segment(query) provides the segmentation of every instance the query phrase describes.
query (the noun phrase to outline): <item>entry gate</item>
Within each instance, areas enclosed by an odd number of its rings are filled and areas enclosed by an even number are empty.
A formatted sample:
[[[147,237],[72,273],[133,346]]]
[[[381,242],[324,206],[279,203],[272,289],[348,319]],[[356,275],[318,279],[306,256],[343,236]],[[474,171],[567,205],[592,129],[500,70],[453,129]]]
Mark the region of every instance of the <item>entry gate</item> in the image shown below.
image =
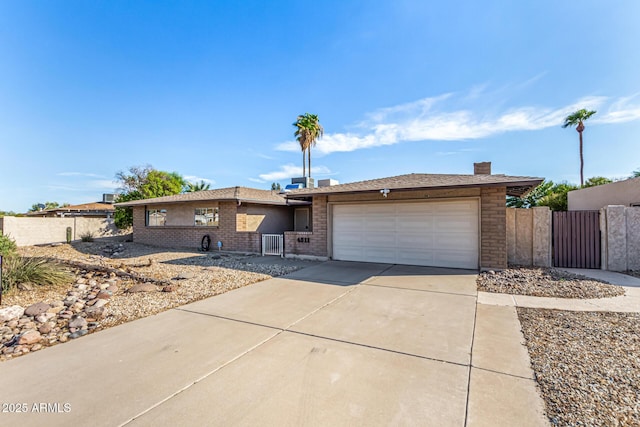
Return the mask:
[[[284,236],[277,234],[262,234],[262,256],[269,255],[275,255],[283,257],[284,253]]]
[[[553,212],[553,262],[555,267],[599,269],[601,265],[601,246],[599,216],[599,211],[568,211],[566,212]]]

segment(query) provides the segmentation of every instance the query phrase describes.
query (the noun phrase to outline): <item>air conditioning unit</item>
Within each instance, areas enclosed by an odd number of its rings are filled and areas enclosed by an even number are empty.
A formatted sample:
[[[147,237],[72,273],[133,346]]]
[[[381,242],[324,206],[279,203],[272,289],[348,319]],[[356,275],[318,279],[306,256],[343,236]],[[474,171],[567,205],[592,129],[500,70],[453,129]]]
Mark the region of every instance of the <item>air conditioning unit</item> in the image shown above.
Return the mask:
[[[116,194],[108,194],[104,193],[102,198],[102,202],[105,203],[113,204],[115,200],[116,196]]]

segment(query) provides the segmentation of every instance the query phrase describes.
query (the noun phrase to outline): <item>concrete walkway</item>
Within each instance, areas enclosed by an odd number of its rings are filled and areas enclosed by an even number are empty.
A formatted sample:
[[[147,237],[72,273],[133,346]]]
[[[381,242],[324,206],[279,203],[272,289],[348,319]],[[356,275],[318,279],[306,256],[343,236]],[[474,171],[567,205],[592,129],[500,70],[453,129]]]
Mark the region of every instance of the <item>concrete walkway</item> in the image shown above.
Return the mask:
[[[622,286],[626,293],[622,296],[609,298],[587,299],[552,298],[482,292],[478,292],[478,303],[482,304],[513,307],[524,307],[554,309],[572,311],[601,311],[624,312],[640,312],[640,279],[625,274],[601,270],[575,269],[563,269],[575,274],[580,274],[591,278],[605,281],[612,284]]]
[[[4,403],[19,403],[23,413],[0,413],[1,425],[89,425],[93,426],[254,425],[418,425],[431,426],[548,425],[530,366],[515,308],[477,303],[476,274],[470,271],[358,263],[327,262],[175,309],[109,329],[0,364],[0,400]]]

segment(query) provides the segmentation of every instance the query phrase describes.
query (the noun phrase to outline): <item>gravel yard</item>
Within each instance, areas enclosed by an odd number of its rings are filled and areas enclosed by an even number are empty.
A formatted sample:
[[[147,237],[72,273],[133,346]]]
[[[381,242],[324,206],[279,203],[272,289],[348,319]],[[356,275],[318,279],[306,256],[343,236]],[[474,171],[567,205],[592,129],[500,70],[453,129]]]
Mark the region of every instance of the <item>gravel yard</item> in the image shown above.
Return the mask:
[[[547,413],[553,425],[568,426],[640,426],[640,313],[577,312],[523,308],[517,308],[518,313],[535,373],[546,407]]]
[[[484,272],[478,275],[477,283],[478,291],[546,297],[586,299],[593,298],[604,298],[624,295],[624,289],[619,286],[609,284],[605,282],[570,273],[556,268],[526,267],[513,267],[502,271],[494,272]]]
[[[91,332],[157,313],[273,277],[284,275],[314,263],[307,261],[291,260],[247,254],[234,254],[158,248],[127,242],[80,242],[70,245],[62,245],[20,248],[21,255],[52,258],[67,266],[75,278],[74,282],[64,286],[50,287],[27,285],[27,290],[14,291],[3,295],[0,311],[0,361],[85,335]]]

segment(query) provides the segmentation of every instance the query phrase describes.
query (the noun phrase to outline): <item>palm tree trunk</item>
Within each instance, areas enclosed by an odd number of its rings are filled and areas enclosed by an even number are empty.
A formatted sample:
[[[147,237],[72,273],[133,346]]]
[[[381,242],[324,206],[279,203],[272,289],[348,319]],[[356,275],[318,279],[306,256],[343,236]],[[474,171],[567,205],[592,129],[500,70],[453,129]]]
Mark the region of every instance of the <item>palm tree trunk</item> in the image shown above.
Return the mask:
[[[310,179],[311,175],[311,144],[308,149],[308,176]]]
[[[303,177],[306,176],[306,165],[305,152],[303,149],[302,153],[303,161]]]
[[[584,185],[583,172],[584,165],[583,152],[583,141],[582,132],[579,132],[580,148],[579,146],[580,152],[580,183],[581,189]]]

